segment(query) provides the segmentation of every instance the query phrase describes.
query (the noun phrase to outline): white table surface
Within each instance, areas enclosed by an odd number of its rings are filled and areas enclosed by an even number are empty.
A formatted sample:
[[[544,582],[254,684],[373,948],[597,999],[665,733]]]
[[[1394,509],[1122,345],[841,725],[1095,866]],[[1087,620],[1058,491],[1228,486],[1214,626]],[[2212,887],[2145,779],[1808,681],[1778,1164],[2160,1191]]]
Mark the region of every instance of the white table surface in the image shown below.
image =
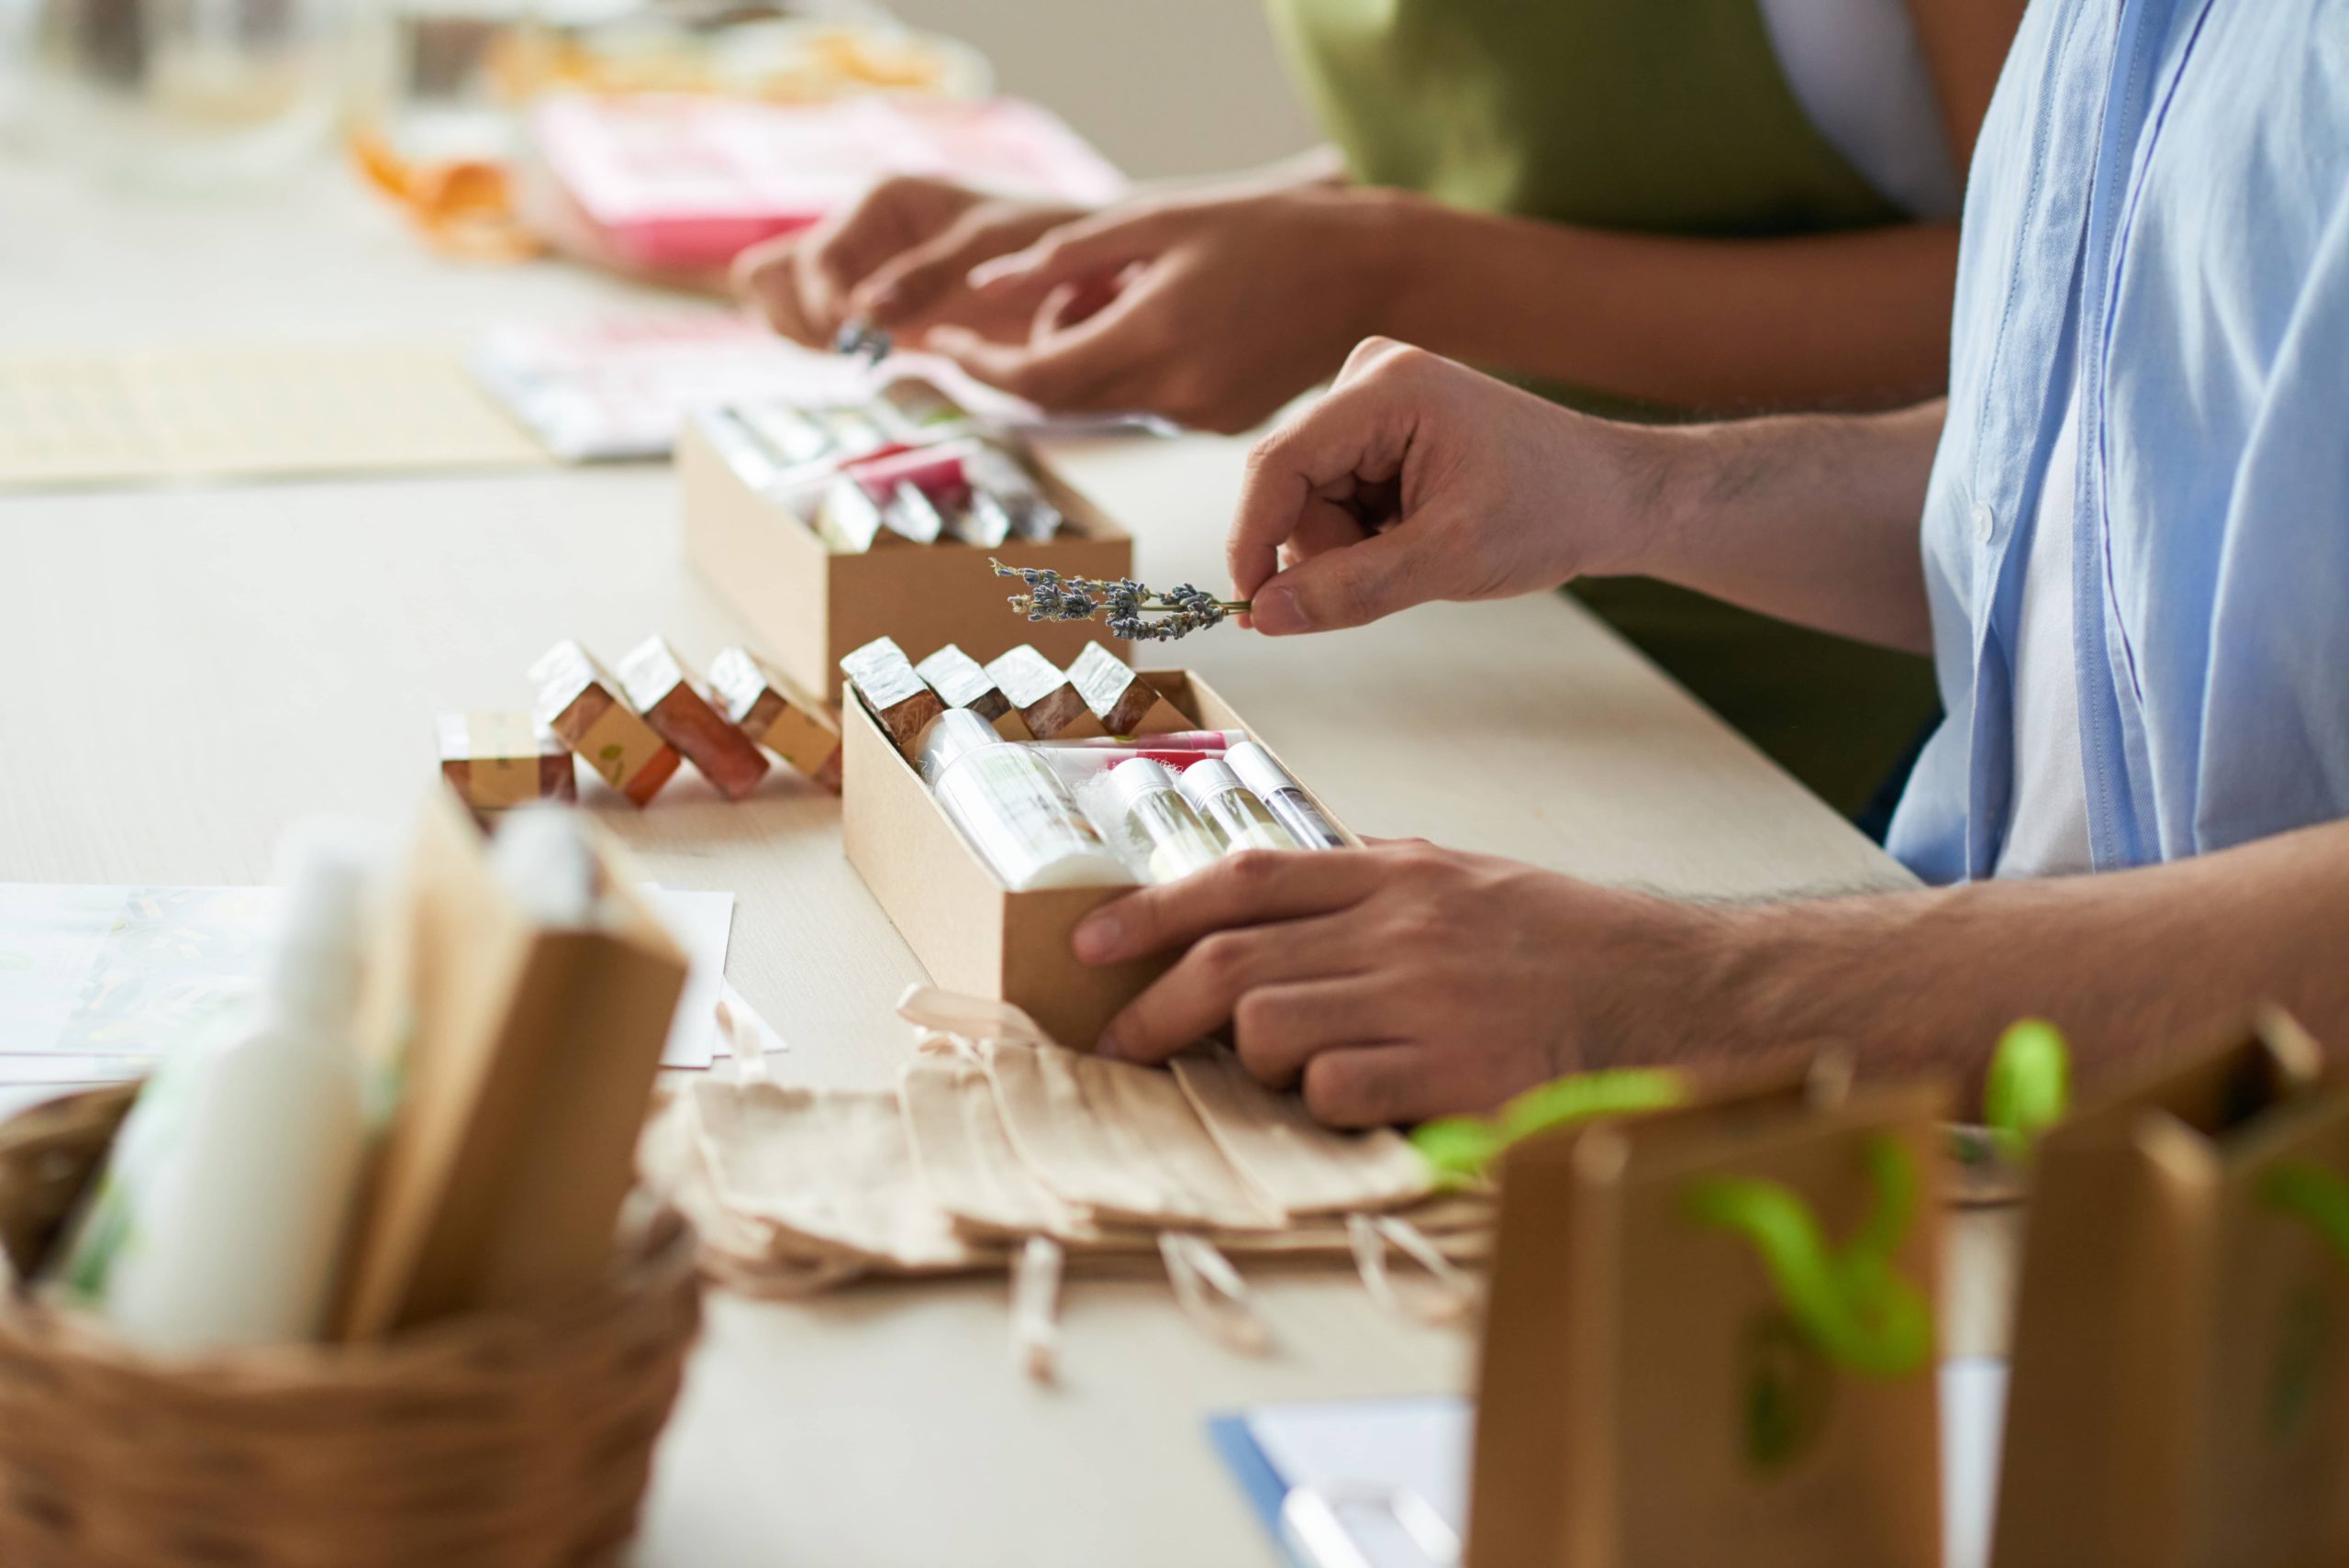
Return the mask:
[[[0,495],[0,880],[229,883],[266,880],[276,834],[296,814],[324,809],[395,821],[432,785],[435,712],[518,704],[531,657],[562,636],[614,651],[657,629],[701,662],[742,632],[680,558],[674,488],[665,469],[632,467],[504,474]],[[662,1451],[637,1560],[662,1568],[809,1563],[969,1568],[1267,1562],[1271,1551],[1205,1441],[1204,1418],[1249,1402],[1456,1388],[1472,1364],[1466,1336],[1402,1326],[1375,1311],[1349,1275],[1264,1283],[1275,1351],[1249,1360],[1205,1341],[1151,1284],[1080,1283],[1068,1292],[1062,1386],[1037,1387],[1013,1368],[998,1284],[861,1290],[797,1307],[712,1296],[707,1335]],[[1220,631],[1182,648],[1363,832],[1428,837],[1605,880],[1727,898],[1904,885],[1901,870],[1577,608],[1547,595],[1505,605],[1431,606],[1355,634],[1280,644]],[[471,333],[512,316],[573,314],[647,297],[560,267],[457,268],[433,261],[340,172],[322,170],[273,192],[211,203],[108,194],[50,170],[0,164],[0,352],[263,337],[290,341]],[[841,856],[836,802],[789,782],[736,806],[687,776],[644,812],[604,811],[663,883],[739,895],[729,975],[792,1044],[778,1068],[808,1082],[885,1083],[908,1041],[889,1004],[919,970]],[[1137,537],[1141,575],[1214,582],[1243,445],[1208,438],[1057,441],[1054,458]]]

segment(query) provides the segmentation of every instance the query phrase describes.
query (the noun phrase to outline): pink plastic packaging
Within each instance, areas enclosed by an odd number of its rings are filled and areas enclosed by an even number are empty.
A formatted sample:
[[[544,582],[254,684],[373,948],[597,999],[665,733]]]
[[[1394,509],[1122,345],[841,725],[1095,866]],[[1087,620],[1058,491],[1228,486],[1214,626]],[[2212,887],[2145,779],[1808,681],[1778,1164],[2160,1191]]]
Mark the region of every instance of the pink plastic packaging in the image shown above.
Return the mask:
[[[927,174],[1010,193],[1097,206],[1124,194],[1124,179],[1062,120],[1032,104],[1011,98],[974,101],[874,95],[809,105],[766,104],[693,95],[647,95],[608,97],[564,94],[543,100],[529,115],[529,139],[551,175],[615,253],[638,266],[688,269],[722,266],[751,244],[813,224],[890,173]]]

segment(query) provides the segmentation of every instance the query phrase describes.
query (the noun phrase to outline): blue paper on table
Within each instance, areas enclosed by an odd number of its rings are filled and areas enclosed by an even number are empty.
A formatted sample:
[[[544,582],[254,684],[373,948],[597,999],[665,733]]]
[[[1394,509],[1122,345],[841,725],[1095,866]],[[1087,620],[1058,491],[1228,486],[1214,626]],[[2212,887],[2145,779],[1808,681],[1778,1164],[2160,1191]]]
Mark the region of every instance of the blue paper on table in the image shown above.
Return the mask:
[[[1265,1406],[1210,1419],[1208,1434],[1274,1539],[1297,1568],[1447,1568],[1457,1562],[1465,1529],[1473,1406],[1454,1395]],[[1966,1358],[1941,1367],[1945,1562],[1953,1568],[1980,1568],[1987,1560],[2007,1369],[2003,1362]]]

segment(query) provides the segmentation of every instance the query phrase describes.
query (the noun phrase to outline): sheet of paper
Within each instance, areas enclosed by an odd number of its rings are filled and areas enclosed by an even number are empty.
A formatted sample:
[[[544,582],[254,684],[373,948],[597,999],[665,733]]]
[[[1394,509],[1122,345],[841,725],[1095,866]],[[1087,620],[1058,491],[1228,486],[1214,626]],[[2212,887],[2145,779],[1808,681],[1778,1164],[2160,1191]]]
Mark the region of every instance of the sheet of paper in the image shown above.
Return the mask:
[[[735,904],[734,895],[724,892],[692,892],[651,886],[643,890],[653,910],[688,956],[689,971],[662,1055],[664,1068],[708,1068],[723,1042],[715,1007],[725,992],[724,973]]]
[[[593,317],[578,320],[510,323],[493,331],[474,350],[469,366],[484,386],[567,462],[659,458],[668,455],[687,416],[701,407],[747,402],[834,403],[863,396],[867,369],[859,361],[793,344],[732,311],[670,311]]]
[[[1943,1483],[1944,1568],[1987,1568],[1990,1562],[1999,1457],[2009,1372],[2007,1362],[1989,1358],[1965,1358],[1943,1363],[1940,1381]]]
[[[455,349],[395,342],[311,345],[228,344],[86,355],[0,357],[0,489],[235,477],[265,477],[509,467],[546,463],[548,453],[472,381]]]
[[[731,1029],[720,1028],[717,1053],[741,1059],[762,1057],[790,1049],[786,1041],[729,981],[721,986],[719,999],[731,1021]]]
[[[1433,1396],[1381,1400],[1331,1402],[1258,1407],[1247,1413],[1246,1425],[1264,1458],[1288,1486],[1311,1485],[1338,1495],[1357,1487],[1414,1492],[1458,1536],[1464,1531],[1473,1411],[1470,1402],[1459,1396]],[[1348,1524],[1363,1560],[1377,1568],[1429,1568],[1430,1559],[1389,1515],[1367,1512],[1348,1517]]]
[[[161,1057],[228,1023],[261,984],[277,901],[276,889],[266,887],[188,887],[0,884],[0,1106],[10,1110],[81,1087],[139,1076]]]
[[[566,462],[640,460],[668,456],[686,419],[699,408],[743,404],[834,406],[869,402],[886,382],[906,376],[929,381],[981,420],[1039,434],[1132,427],[1128,416],[1046,417],[1034,404],[974,381],[952,361],[918,353],[895,354],[879,365],[794,344],[737,312],[717,310],[672,310],[505,324],[483,339],[468,361],[478,381],[552,451]]]
[[[1352,1400],[1257,1407],[1244,1413],[1244,1427],[1265,1462],[1285,1487],[1309,1485],[1341,1494],[1353,1488],[1406,1489],[1417,1493],[1455,1533],[1465,1534],[1474,1407],[1463,1396],[1431,1396],[1375,1400]],[[1998,1462],[2008,1373],[2005,1362],[1965,1358],[1944,1362],[1940,1370],[1945,1554],[1948,1568],[1987,1568],[1995,1507]],[[1378,1568],[1426,1568],[1429,1561],[1399,1527],[1368,1511],[1350,1518],[1359,1559]]]
[[[0,1082],[10,1078],[7,1063],[23,1059],[150,1059],[199,1034],[254,993],[262,977],[279,894],[271,887],[184,887],[0,884]]]

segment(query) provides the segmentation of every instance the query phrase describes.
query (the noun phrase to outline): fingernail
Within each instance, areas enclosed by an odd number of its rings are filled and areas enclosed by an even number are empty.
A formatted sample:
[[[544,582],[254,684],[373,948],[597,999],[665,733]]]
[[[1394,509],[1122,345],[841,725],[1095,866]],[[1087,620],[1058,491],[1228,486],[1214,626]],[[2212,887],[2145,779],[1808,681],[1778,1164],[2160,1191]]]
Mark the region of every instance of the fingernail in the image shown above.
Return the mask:
[[[1022,255],[1013,254],[991,259],[974,266],[966,275],[966,284],[974,288],[984,288],[1018,275],[1027,270],[1027,262]]]
[[[922,335],[921,346],[924,350],[946,358],[954,359],[967,353],[980,342],[978,337],[966,328],[942,326],[930,328]]]
[[[1097,963],[1108,961],[1114,955],[1121,934],[1121,923],[1115,915],[1104,912],[1088,916],[1075,929],[1073,944],[1077,957],[1083,962]]]
[[[1250,617],[1257,630],[1273,636],[1310,629],[1293,588],[1275,586],[1261,591],[1253,597]]]

